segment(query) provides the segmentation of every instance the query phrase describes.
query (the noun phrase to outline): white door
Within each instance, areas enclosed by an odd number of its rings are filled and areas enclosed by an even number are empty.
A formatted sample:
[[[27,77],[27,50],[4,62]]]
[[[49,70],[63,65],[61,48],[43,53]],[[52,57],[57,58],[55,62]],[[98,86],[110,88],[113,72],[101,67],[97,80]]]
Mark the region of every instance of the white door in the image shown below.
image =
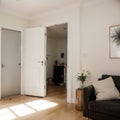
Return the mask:
[[[20,64],[21,60],[21,32],[19,31],[17,31],[5,29],[2,28],[2,34],[1,32],[2,37],[2,41],[1,45],[2,49],[2,53],[1,51],[2,56],[1,61],[2,59],[2,66],[1,64],[2,70],[2,74],[1,72],[2,78],[1,76],[2,80],[1,88],[2,93],[2,97],[13,95],[20,94],[21,90],[21,68]]]
[[[25,34],[25,39],[24,54],[25,52],[24,59],[24,63],[25,69],[24,67],[25,72],[24,76],[25,84],[25,94],[28,95],[43,97],[46,96],[46,34],[46,28],[42,27],[36,27],[34,28],[30,28],[26,29]]]

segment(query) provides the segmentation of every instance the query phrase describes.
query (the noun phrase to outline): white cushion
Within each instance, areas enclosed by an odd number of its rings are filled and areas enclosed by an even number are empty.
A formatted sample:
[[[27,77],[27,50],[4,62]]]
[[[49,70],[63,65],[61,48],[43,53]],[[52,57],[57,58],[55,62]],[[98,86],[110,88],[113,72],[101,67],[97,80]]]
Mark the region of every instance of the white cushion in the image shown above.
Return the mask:
[[[110,78],[105,78],[107,79],[99,81],[95,81],[94,80],[93,85],[95,89],[96,96],[96,100],[104,100],[119,99],[120,98],[120,94],[116,87],[112,78],[113,77],[108,77]]]

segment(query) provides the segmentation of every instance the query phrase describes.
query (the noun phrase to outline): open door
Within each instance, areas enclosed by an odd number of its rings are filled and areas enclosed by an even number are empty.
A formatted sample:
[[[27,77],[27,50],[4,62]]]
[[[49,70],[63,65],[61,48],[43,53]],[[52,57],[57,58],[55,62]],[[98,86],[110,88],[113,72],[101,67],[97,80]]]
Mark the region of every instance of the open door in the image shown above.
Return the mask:
[[[25,52],[24,59],[24,71],[25,89],[25,94],[28,95],[43,97],[46,96],[46,28],[42,27],[36,27],[34,28],[29,28],[25,30],[25,37],[24,54]]]

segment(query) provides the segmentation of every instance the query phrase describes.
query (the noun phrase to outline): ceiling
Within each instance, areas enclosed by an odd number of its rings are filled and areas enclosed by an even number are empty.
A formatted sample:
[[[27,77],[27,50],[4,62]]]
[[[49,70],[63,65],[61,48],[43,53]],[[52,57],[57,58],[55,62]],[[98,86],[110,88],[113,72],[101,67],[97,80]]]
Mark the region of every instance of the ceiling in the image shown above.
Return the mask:
[[[25,18],[29,18],[29,19],[33,17],[38,16],[43,13],[49,12],[49,11],[65,7],[67,6],[76,5],[86,6],[87,5],[94,4],[98,3],[102,1],[107,1],[105,0],[0,0],[0,11],[8,12],[14,14],[18,16],[21,16]]]
[[[55,39],[58,40],[56,39],[66,40],[67,38],[67,23],[63,24],[61,24],[52,26],[47,28],[47,37],[51,39]]]
[[[29,17],[34,15],[34,16],[39,14],[41,13],[48,12],[48,11],[63,7],[74,4],[76,4],[82,0],[0,0],[0,8],[1,10],[5,10],[11,12],[12,12],[26,16],[28,16]]]
[[[72,5],[77,4],[81,4],[81,6],[86,4],[86,3],[88,4],[102,1],[106,1],[104,0],[0,0],[0,11],[4,11],[7,12],[20,16],[27,18],[29,18],[29,19],[35,16],[38,16],[43,13],[48,12],[51,10],[53,10],[61,8]],[[67,24],[62,24],[60,25],[55,25],[48,28],[48,37],[53,38],[58,38],[62,39],[67,38]]]

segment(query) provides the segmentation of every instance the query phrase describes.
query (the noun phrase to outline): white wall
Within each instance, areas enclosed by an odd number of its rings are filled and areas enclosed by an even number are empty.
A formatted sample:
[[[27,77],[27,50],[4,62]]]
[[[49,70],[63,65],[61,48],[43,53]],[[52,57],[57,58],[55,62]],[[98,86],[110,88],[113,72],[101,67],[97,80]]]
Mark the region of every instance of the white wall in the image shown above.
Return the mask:
[[[5,27],[16,29],[22,29],[28,26],[28,20],[24,19],[20,17],[15,16],[11,14],[0,11],[0,26]]]
[[[63,39],[59,39],[57,40],[56,41],[56,46],[55,59],[61,64],[62,63],[67,64],[67,40]],[[64,58],[61,58],[61,53],[64,53]]]
[[[68,47],[67,51],[68,53],[67,60],[68,65],[67,70],[68,70],[67,75],[67,83],[68,81],[67,88],[67,101],[70,102],[75,99],[75,90],[78,86],[79,85],[75,82],[76,80],[76,75],[80,69],[80,9],[79,5],[75,5],[75,6],[68,8],[62,8],[64,9],[56,10],[52,11],[47,14],[42,15],[38,18],[34,19],[36,20],[31,21],[31,26],[47,26],[45,27],[51,26],[55,24],[69,23],[68,24]]]
[[[82,68],[84,68],[90,71],[91,73],[91,81],[94,80],[98,79],[102,74],[111,74],[120,75],[120,59],[110,59],[109,56],[109,26],[113,25],[120,24],[120,1],[118,0],[109,0],[107,1],[102,2],[99,4],[97,4],[89,6],[82,8],[81,13],[81,30],[82,48]]]
[[[53,78],[53,66],[55,62],[55,58],[56,44],[54,39],[52,39],[48,38],[47,41],[47,59],[48,57],[47,64],[47,78]]]

